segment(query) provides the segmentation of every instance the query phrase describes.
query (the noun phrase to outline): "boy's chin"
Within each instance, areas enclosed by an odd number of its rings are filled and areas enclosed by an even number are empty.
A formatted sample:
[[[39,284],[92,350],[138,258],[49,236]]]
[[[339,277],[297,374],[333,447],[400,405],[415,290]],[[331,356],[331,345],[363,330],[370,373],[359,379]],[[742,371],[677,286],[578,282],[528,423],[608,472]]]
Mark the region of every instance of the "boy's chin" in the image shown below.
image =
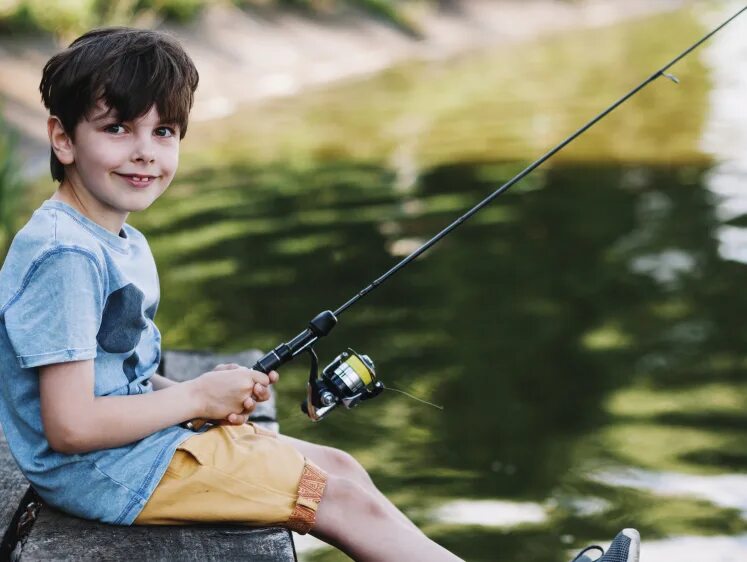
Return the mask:
[[[129,213],[144,211],[152,205],[152,202],[150,202],[146,204],[136,205],[130,205],[126,208],[126,212]]]
[[[140,201],[127,205],[126,211],[130,213],[135,212],[143,211],[149,208],[155,201],[155,199],[149,199],[146,201]]]
[[[128,212],[136,212],[148,209],[160,197],[160,193],[157,195],[143,193],[133,197],[128,197],[126,201],[122,201],[122,208]]]

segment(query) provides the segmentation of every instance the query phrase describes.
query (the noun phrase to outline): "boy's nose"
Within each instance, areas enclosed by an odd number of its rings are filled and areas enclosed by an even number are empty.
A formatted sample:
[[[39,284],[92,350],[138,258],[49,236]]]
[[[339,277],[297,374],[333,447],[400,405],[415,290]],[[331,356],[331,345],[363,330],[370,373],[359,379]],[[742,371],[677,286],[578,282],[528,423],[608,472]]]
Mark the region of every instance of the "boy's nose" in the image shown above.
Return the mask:
[[[155,151],[152,142],[152,140],[139,138],[136,143],[134,148],[132,157],[133,161],[149,163],[153,162],[155,159]]]

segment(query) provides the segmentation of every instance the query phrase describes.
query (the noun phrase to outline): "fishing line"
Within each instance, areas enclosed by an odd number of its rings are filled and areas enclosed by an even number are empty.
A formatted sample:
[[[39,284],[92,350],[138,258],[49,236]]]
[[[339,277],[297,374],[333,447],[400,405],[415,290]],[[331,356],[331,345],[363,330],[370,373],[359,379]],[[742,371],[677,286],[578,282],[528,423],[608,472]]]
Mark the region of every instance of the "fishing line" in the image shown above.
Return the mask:
[[[414,400],[433,407],[437,409],[443,411],[445,406],[435,404],[420,398],[409,393],[403,390],[398,389],[391,386],[384,386],[384,389],[393,391],[398,392]]]
[[[389,385],[384,386],[384,391],[393,391],[404,395],[416,401],[432,407],[441,411],[445,410],[444,406],[433,403],[423,399],[403,390],[393,387]],[[254,422],[258,421],[260,422],[267,421],[281,424],[285,427],[288,422],[297,422],[299,418],[296,416],[288,416],[276,420],[263,417],[260,419],[249,419],[248,421]],[[291,425],[291,430],[298,425],[299,424]]]

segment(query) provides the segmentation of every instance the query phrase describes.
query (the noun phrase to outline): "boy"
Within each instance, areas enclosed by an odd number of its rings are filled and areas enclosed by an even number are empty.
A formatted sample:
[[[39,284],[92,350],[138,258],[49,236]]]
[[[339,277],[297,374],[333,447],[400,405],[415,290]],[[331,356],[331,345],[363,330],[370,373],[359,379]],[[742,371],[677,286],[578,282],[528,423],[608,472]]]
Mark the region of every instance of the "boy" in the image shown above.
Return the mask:
[[[40,87],[48,117],[52,178],[61,183],[51,198],[44,202],[14,239],[0,274],[0,420],[15,461],[46,502],[74,515],[113,524],[174,524],[194,522],[232,522],[253,525],[278,525],[313,534],[359,560],[455,560],[459,559],[429,539],[378,491],[361,465],[347,453],[268,432],[245,422],[257,402],[269,398],[268,386],[279,380],[276,372],[265,374],[235,364],[221,365],[191,381],[178,384],[154,373],[160,359],[160,334],[154,322],[160,295],[156,268],[145,237],[125,222],[130,212],[146,209],[167,189],[177,169],[180,139],[184,137],[198,77],[194,64],[174,39],[162,33],[124,28],[107,28],[88,32],[46,63]],[[214,427],[195,432],[180,425],[197,417],[218,421]]]

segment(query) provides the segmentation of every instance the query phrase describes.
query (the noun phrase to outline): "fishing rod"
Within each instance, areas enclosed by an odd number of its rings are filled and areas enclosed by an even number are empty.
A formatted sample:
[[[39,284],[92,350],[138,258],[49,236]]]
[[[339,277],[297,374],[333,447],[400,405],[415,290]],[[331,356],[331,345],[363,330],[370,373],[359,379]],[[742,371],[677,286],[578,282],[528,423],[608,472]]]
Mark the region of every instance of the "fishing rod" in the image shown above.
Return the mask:
[[[318,314],[309,322],[308,327],[288,342],[280,344],[257,361],[253,369],[266,373],[278,368],[302,353],[309,352],[311,364],[306,398],[300,407],[312,421],[318,421],[339,405],[350,408],[379,395],[385,388],[383,383],[377,379],[373,362],[368,356],[359,354],[351,349],[339,355],[318,375],[318,358],[312,346],[321,338],[327,336],[337,323],[340,315],[390,278],[538,167],[648,85],[663,76],[678,85],[679,79],[666,71],[747,10],[747,5],[681,53],[553,148],[548,151],[422,245],[335,310],[326,310]]]

